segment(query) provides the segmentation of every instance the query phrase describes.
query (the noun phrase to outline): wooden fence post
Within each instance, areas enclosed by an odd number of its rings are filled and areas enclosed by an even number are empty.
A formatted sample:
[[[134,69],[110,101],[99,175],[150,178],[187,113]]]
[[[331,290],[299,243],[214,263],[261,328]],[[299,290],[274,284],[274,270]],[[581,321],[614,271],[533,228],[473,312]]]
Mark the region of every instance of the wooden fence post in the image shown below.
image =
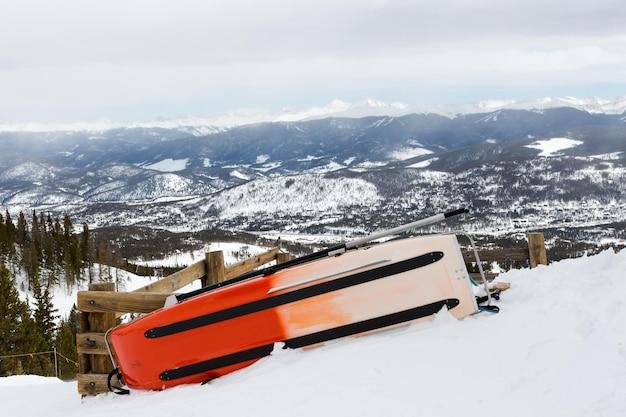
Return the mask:
[[[281,252],[277,253],[276,258],[277,263],[280,264],[288,261],[292,259],[292,255],[290,253],[286,253]]]
[[[90,373],[95,376],[100,380],[106,381],[107,374],[111,371],[112,367],[109,356],[105,354],[81,354],[79,360],[79,365],[81,374],[77,378],[79,393],[95,395],[102,391],[101,382],[97,383],[93,380],[88,380],[83,378],[84,374]],[[116,317],[115,313],[89,312],[91,313],[81,312],[79,323],[79,331],[82,333],[88,332],[103,333],[116,326]],[[89,291],[115,291],[115,282],[105,282],[103,283],[94,283],[89,285]]]
[[[547,254],[545,246],[544,238],[544,234],[540,232],[536,232],[527,234],[530,266],[530,268],[535,268],[538,264],[544,265],[548,264],[547,258]]]
[[[205,254],[206,270],[206,277],[203,279],[202,286],[203,287],[221,282],[225,280],[225,271],[224,258],[223,251],[213,251]]]

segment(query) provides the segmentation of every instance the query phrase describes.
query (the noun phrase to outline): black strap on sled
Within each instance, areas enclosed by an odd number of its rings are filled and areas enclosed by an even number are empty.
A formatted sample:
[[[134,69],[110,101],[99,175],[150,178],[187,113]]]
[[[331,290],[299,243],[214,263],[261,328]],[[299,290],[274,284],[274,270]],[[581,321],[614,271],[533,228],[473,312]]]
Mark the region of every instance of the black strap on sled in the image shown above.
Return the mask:
[[[112,378],[115,376],[120,384],[122,384],[122,375],[118,368],[114,368],[108,375],[107,380],[107,386],[110,391],[118,395],[126,395],[130,394],[130,390],[120,387],[122,386],[112,385]]]

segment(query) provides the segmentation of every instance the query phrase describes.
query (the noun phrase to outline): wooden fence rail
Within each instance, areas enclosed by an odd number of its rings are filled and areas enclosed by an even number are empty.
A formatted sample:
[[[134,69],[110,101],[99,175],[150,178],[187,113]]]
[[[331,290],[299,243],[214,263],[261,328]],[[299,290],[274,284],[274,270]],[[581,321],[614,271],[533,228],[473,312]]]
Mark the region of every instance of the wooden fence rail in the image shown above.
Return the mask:
[[[291,260],[291,255],[275,248],[261,254],[232,265],[225,266],[222,251],[208,252],[204,259],[166,277],[131,292],[115,292],[115,283],[103,283],[91,284],[88,291],[79,291],[77,297],[77,303],[79,327],[77,337],[77,348],[79,356],[79,373],[77,377],[78,392],[82,395],[94,395],[108,391],[106,384],[107,375],[112,368],[105,342],[104,334],[109,329],[117,325],[122,314],[129,313],[149,313],[162,307],[167,297],[172,293],[199,279],[204,286],[224,281],[250,271],[273,261],[281,263]],[[528,237],[528,248],[480,250],[479,255],[483,262],[504,261],[528,261],[531,268],[547,262],[543,233],[530,233]],[[466,250],[462,252],[466,263],[475,262],[473,251]],[[492,279],[496,274],[486,273],[486,279]]]

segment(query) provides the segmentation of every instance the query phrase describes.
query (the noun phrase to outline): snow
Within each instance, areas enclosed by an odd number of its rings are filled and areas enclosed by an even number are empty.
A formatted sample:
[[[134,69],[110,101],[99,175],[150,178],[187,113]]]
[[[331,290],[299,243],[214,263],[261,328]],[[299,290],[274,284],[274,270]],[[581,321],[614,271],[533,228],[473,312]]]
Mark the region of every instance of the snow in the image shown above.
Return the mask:
[[[220,250],[224,252],[224,260],[227,265],[237,262],[247,257],[255,256],[268,250],[268,248],[236,242],[212,242],[200,249],[186,252],[180,251],[166,256],[162,258],[146,260],[136,259],[131,262],[146,266],[155,267],[182,267],[190,265],[195,262],[204,259],[206,253],[210,251],[215,251]]]
[[[389,153],[389,157],[396,160],[404,160],[416,157],[434,153],[427,149],[419,147],[404,147],[395,150]]]
[[[296,161],[301,162],[307,162],[317,160],[322,158],[324,157],[320,156],[307,155],[306,157],[302,158],[296,159]]]
[[[282,162],[270,162],[265,164],[258,167],[252,168],[255,170],[262,172],[267,172],[282,166]]]
[[[436,157],[429,159],[412,164],[407,166],[407,168],[423,168],[427,167],[433,162],[438,160],[438,158]]]
[[[181,171],[185,169],[189,160],[188,158],[182,159],[177,159],[167,158],[155,163],[150,164],[143,167],[149,169],[150,169],[162,172],[174,172]]]
[[[345,168],[345,166],[340,164],[335,161],[331,161],[324,165],[318,166],[303,171],[301,172],[310,173],[326,173],[339,170]]]
[[[193,180],[177,174],[171,173],[160,173],[151,176],[142,181],[137,182],[123,187],[118,187],[111,183],[104,186],[104,190],[95,189],[97,193],[90,196],[89,199],[93,201],[130,201],[135,200],[142,201],[158,199],[162,199],[168,197],[192,197],[196,192],[201,191],[194,184]],[[109,186],[115,186],[108,191]]]
[[[237,170],[234,170],[230,172],[230,176],[244,180],[246,180],[246,181],[250,179],[249,177],[243,174]]]
[[[266,162],[270,159],[270,156],[266,154],[261,154],[263,155],[258,155],[256,158],[256,163],[258,164],[262,164]]]
[[[531,144],[524,146],[528,148],[537,149],[541,151],[538,156],[542,156],[547,157],[554,156],[560,151],[574,147],[584,143],[581,141],[568,138],[550,138],[552,139],[540,140],[536,141]]]
[[[27,385],[15,384],[21,377],[0,378],[0,402],[3,406],[3,415],[66,417],[78,416],[107,417],[118,414],[156,417],[178,415],[205,416],[208,403],[211,414],[234,416],[360,416],[482,416],[495,411],[508,417],[539,416],[623,416],[626,412],[626,318],[623,296],[626,291],[626,251],[617,254],[607,251],[595,256],[568,260],[530,270],[514,270],[500,276],[500,280],[512,282],[512,289],[502,295],[500,315],[482,313],[457,322],[448,312],[439,312],[434,321],[404,326],[364,336],[334,341],[319,347],[300,350],[275,349],[273,355],[245,369],[207,384],[179,387],[162,392],[134,392],[129,396],[102,395],[80,401],[74,382],[39,385],[40,377]]]
[[[44,181],[48,179],[52,176],[54,176],[53,169],[45,165],[32,162],[25,162],[0,172],[0,181],[8,181],[15,180],[36,182],[34,181]]]
[[[598,159],[608,161],[617,160],[623,157],[623,152],[611,152],[613,153],[608,153],[596,155],[591,155],[590,158],[594,159]]]
[[[0,377],[0,388],[40,385],[54,384],[63,383],[60,379],[53,377],[47,377],[35,375],[15,375],[7,377]]]
[[[487,115],[476,121],[476,123],[496,122],[501,113],[502,112],[498,110]]]

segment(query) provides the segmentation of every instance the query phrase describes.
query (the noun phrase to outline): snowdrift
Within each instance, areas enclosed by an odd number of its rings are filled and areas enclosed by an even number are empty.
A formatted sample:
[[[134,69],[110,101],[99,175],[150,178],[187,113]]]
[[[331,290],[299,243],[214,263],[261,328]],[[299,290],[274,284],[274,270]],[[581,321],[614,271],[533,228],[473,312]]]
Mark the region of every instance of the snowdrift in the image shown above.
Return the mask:
[[[513,416],[625,416],[626,409],[626,250],[617,255],[609,251],[596,256],[564,261],[532,270],[515,270],[501,276],[502,280],[512,282],[513,288],[502,296],[499,315],[481,314],[457,321],[446,312],[439,313],[433,322],[403,327],[356,338],[332,342],[320,347],[301,350],[281,350],[251,367],[203,386],[178,387],[165,392],[137,392],[125,397],[104,395],[82,401],[77,397],[75,383],[19,386],[0,384],[0,401],[4,415],[64,417],[77,416],[108,417],[112,415],[159,416],[318,416],[322,415],[381,416],[482,416],[491,413]]]

